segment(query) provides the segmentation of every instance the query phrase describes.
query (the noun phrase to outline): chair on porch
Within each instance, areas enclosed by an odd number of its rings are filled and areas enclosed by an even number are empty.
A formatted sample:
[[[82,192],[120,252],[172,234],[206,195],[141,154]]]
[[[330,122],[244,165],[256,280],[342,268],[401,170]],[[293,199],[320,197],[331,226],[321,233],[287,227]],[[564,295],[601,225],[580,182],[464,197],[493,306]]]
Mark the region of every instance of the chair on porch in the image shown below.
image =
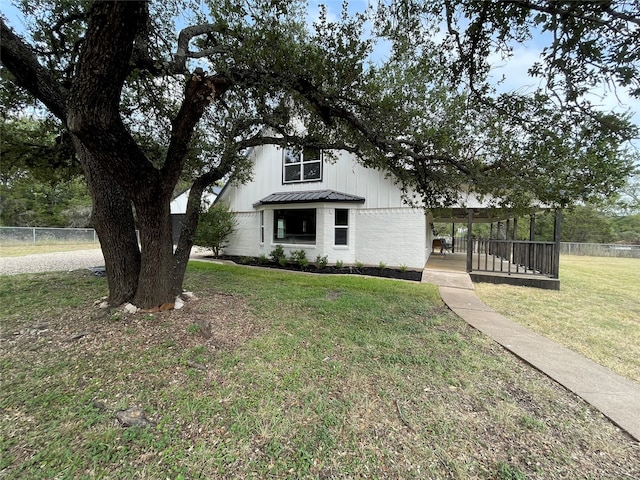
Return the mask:
[[[432,253],[434,253],[438,248],[441,255],[445,255],[447,251],[448,252],[451,253],[451,248],[448,244],[445,238],[438,238],[433,240],[432,245]]]

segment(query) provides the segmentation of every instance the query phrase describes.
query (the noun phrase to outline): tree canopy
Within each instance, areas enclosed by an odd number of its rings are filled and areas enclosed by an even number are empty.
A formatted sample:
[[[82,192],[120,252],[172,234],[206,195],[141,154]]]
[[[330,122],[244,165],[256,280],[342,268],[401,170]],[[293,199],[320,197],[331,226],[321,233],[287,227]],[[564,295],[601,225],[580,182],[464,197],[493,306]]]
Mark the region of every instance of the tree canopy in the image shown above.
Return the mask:
[[[633,154],[624,144],[638,134],[628,117],[599,110],[588,102],[587,91],[602,80],[638,96],[639,6],[625,2],[556,2],[534,1],[481,2],[460,0],[380,2],[356,13],[346,4],[337,16],[322,6],[318,18],[309,22],[304,1],[275,1],[70,2],[62,0],[23,1],[19,4],[30,22],[20,35],[4,18],[1,23],[3,93],[13,98],[3,118],[19,115],[21,102],[30,96],[66,128],[94,199],[93,219],[105,253],[112,303],[131,299],[142,307],[162,303],[179,291],[197,223],[200,195],[205,187],[226,176],[242,182],[251,174],[244,150],[263,143],[302,144],[354,152],[364,164],[390,172],[417,205],[445,205],[456,199],[461,188],[484,194],[513,209],[528,207],[533,200],[560,206],[605,196],[621,186],[633,167]],[[491,82],[491,57],[508,54],[514,43],[523,41],[538,31],[547,32],[552,40],[531,72],[546,79],[535,93],[499,92]],[[192,183],[187,219],[176,252],[172,249],[169,216],[170,196],[179,180]],[[133,229],[140,228],[140,249]]]

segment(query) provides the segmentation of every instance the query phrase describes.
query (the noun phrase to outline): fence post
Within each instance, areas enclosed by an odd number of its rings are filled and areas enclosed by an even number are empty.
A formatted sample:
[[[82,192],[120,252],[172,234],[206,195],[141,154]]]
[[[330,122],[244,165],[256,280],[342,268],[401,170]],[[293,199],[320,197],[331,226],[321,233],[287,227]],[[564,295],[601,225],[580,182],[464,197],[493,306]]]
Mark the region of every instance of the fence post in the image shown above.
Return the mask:
[[[37,244],[36,243],[36,230],[37,229],[33,228],[32,229],[33,245]]]

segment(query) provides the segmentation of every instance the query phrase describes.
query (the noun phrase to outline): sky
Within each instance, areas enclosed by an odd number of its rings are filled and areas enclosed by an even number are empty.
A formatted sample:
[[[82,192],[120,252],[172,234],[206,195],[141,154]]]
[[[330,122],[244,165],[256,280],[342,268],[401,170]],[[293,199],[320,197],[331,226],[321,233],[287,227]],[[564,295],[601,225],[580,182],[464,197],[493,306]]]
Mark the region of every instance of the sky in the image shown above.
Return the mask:
[[[494,74],[496,79],[504,77],[504,81],[498,87],[499,91],[532,91],[540,85],[540,79],[530,77],[527,73],[528,68],[538,59],[547,39],[538,34],[525,44],[514,45],[514,55],[506,61],[495,56],[490,60],[495,67]],[[630,112],[635,125],[640,125],[640,99],[631,98],[622,88],[612,92],[607,86],[602,86],[593,90],[590,100],[604,111],[613,111],[617,113]],[[343,0],[308,0],[308,20],[310,24],[319,18],[320,5],[323,4],[327,6],[329,20],[340,18]],[[23,30],[20,12],[7,0],[0,0],[0,11],[9,19],[9,24],[18,31]],[[349,0],[349,12],[363,11],[374,0]],[[387,48],[387,44],[381,43],[374,52],[374,58],[384,58]]]
[[[495,69],[493,74],[497,80],[505,78],[497,88],[502,92],[512,91],[531,92],[541,85],[541,79],[532,77],[527,74],[529,69],[540,57],[542,50],[550,41],[549,35],[534,35],[526,44],[515,44],[512,57],[506,61],[495,55],[491,57],[490,61]],[[631,98],[623,88],[613,92],[610,87],[604,85],[599,88],[593,89],[589,100],[604,111],[613,111],[617,113],[631,112],[633,122],[640,127],[640,99]],[[342,9],[342,0],[309,0],[309,23],[318,19],[319,5],[323,4],[327,6],[329,18],[337,19]],[[349,12],[363,11],[373,0],[349,0]],[[384,45],[373,54],[384,56]]]

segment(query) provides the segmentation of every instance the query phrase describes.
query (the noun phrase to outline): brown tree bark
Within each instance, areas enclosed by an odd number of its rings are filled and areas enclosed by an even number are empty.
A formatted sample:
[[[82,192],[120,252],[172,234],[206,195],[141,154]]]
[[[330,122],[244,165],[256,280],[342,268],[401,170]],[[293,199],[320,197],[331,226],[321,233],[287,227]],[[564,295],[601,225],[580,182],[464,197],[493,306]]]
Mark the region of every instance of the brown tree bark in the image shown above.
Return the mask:
[[[172,270],[173,249],[172,228],[170,216],[170,197],[160,198],[156,201],[137,202],[136,209],[141,246],[141,263],[136,292],[133,303],[146,308],[159,305],[173,301],[172,288]]]
[[[134,38],[147,19],[147,7],[145,2],[95,2],[92,7],[82,52],[68,102],[67,125],[81,145],[80,149],[87,152],[85,170],[94,173],[88,179],[100,207],[104,201],[109,202],[107,182],[115,183],[114,191],[120,191],[121,199],[114,204],[116,216],[110,216],[106,209],[102,209],[95,217],[98,234],[107,237],[105,247],[109,250],[115,245],[113,255],[105,254],[106,267],[114,299],[132,298],[132,302],[141,307],[150,307],[171,301],[172,240],[169,208],[170,196],[178,176],[163,176],[146,157],[121,121],[119,108],[122,87],[129,70]],[[140,250],[137,257],[132,254],[131,239],[132,223],[131,202],[135,208],[140,239]],[[119,243],[114,237],[122,233],[126,238],[125,252],[116,250]],[[138,270],[134,283],[131,278]]]
[[[85,150],[80,142],[74,139],[74,144],[88,184],[93,203],[91,221],[99,238],[105,262],[105,266],[109,288],[109,303],[113,306],[132,301],[136,292],[140,268],[140,252],[136,232],[136,227],[131,203],[125,193],[101,165],[91,158],[91,154]]]

